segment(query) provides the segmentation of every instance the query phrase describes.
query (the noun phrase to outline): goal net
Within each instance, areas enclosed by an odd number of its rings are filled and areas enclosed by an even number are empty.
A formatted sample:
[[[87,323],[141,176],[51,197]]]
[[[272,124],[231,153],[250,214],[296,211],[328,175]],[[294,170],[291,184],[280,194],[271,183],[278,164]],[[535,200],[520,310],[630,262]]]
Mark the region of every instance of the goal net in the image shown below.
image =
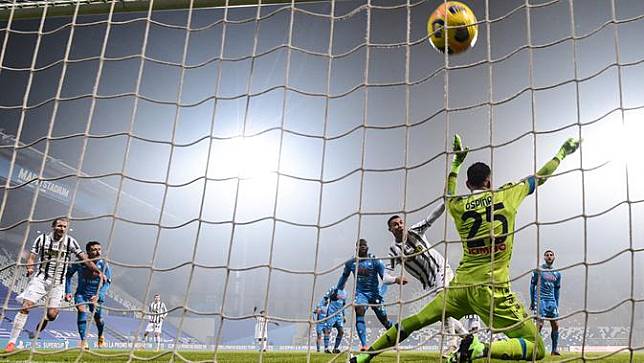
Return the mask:
[[[268,350],[302,350],[314,354],[317,322],[311,312],[328,289],[336,284],[347,260],[356,255],[356,240],[366,238],[372,254],[385,259],[393,238],[386,225],[390,215],[402,215],[410,225],[424,218],[444,200],[453,136],[459,133],[470,150],[465,165],[481,160],[491,166],[495,188],[534,174],[569,137],[584,139],[579,151],[563,162],[554,176],[523,203],[517,215],[511,282],[527,309],[531,272],[540,267],[545,249],[553,249],[562,280],[559,326],[562,351],[634,352],[644,346],[643,236],[644,165],[637,146],[644,132],[644,51],[640,38],[644,31],[644,5],[639,1],[516,0],[467,2],[479,19],[477,46],[457,56],[439,53],[427,43],[427,18],[442,1],[367,0],[238,2],[234,1],[0,1],[0,240],[2,297],[0,341],[4,343],[18,306],[13,298],[25,287],[24,266],[29,249],[37,235],[51,231],[50,221],[60,215],[71,217],[71,234],[83,245],[92,239],[103,243],[103,254],[114,270],[106,321],[133,357],[147,322],[141,318],[155,294],[160,294],[169,311],[164,350],[206,349],[215,357],[225,349],[253,349],[255,322],[261,311],[268,317]],[[419,311],[431,297],[411,275],[407,286],[392,285],[383,300],[393,322]],[[427,233],[429,241],[456,268],[463,252],[452,218],[443,214]],[[408,349],[438,351],[449,336],[435,323],[395,346],[397,355]],[[355,279],[351,276],[342,351],[357,350],[354,306]],[[368,341],[372,343],[385,331],[370,310],[367,315]],[[458,194],[467,194],[464,171],[458,179]],[[482,339],[504,333],[483,328]],[[547,322],[543,340],[550,345]]]

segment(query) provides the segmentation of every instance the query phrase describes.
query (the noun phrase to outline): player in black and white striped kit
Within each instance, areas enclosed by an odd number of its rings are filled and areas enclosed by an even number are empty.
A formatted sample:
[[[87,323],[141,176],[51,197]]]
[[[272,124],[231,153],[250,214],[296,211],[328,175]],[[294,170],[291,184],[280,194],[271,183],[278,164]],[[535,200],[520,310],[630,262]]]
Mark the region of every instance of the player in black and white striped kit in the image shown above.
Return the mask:
[[[435,296],[444,286],[448,286],[453,276],[453,272],[447,260],[439,252],[432,248],[424,234],[446,209],[442,202],[428,217],[406,229],[405,220],[397,215],[391,216],[388,221],[388,229],[394,237],[394,243],[390,246],[389,253],[390,264],[388,268],[390,276],[397,275],[392,271],[398,266],[403,266],[407,272],[420,282],[424,290],[431,290],[431,296]],[[465,336],[468,332],[457,319],[448,317],[446,323],[446,330],[450,335],[447,339],[447,350],[443,352],[444,357],[458,348],[458,339],[455,333]]]
[[[149,333],[153,333],[156,345],[157,352],[160,348],[160,337],[162,332],[162,328],[163,322],[167,315],[167,310],[166,305],[162,302],[159,294],[155,294],[153,302],[149,304],[148,309],[148,313],[149,321],[146,327],[144,334],[143,340],[146,341]]]
[[[68,265],[74,263],[71,259],[73,254],[97,276],[102,276],[101,272],[92,261],[87,260],[87,255],[74,238],[67,234],[69,220],[65,217],[58,217],[52,223],[52,232],[40,235],[35,239],[27,259],[27,277],[33,276],[25,289],[16,299],[22,305],[21,309],[14,319],[9,341],[5,349],[6,353],[14,350],[16,341],[26,322],[30,309],[43,298],[47,313],[45,318],[38,327],[39,332],[43,330],[49,321],[55,320],[65,292],[65,276]]]

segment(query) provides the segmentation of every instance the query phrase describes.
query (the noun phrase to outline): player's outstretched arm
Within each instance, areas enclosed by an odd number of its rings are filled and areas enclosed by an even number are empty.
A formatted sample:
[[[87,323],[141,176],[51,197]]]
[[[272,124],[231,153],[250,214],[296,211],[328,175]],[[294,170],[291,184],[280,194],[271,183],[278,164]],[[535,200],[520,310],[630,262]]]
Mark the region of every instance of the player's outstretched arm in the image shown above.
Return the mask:
[[[353,261],[348,261],[345,265],[343,272],[336,286],[337,291],[338,290],[343,290],[351,272],[351,262]]]
[[[536,290],[538,278],[538,274],[537,271],[533,271],[533,272],[530,285],[530,310],[535,310],[536,304]]]
[[[439,206],[431,212],[429,216],[418,223],[412,226],[411,229],[416,230],[419,234],[423,235],[443,213],[445,210],[445,205],[442,201]]]
[[[537,184],[541,185],[553,174],[564,158],[573,153],[577,150],[581,142],[581,140],[570,138],[565,141],[555,156],[542,167],[537,173]]]
[[[465,147],[463,147],[462,142],[460,135],[456,134],[454,137],[452,150],[455,154],[452,163],[450,172],[448,176],[447,185],[447,195],[455,195],[456,191],[457,179],[460,168],[466,157],[469,149]]]

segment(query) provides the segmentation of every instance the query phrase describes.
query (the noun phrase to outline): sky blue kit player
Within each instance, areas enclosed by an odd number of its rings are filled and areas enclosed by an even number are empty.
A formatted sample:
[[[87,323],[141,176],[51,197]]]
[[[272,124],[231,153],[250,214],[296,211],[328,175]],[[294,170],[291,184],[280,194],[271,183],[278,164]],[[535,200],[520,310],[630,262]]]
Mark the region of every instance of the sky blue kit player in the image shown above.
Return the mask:
[[[344,290],[345,285],[351,273],[356,275],[355,299],[356,322],[356,328],[361,344],[361,350],[365,350],[368,348],[366,342],[366,325],[364,316],[368,307],[366,304],[370,304],[378,319],[385,328],[391,327],[392,323],[388,319],[385,307],[383,306],[384,300],[380,293],[380,281],[381,279],[387,283],[402,283],[399,278],[394,281],[388,281],[387,278],[394,278],[389,275],[385,275],[385,266],[383,262],[368,253],[368,244],[366,240],[360,239],[357,245],[359,261],[354,258],[348,260],[345,264],[344,270],[336,286],[337,291]],[[356,261],[357,263],[357,272],[356,269]]]
[[[557,319],[559,316],[559,296],[561,284],[561,272],[554,270],[553,265],[555,258],[553,250],[546,250],[544,253],[544,262],[539,271],[534,271],[532,275],[530,288],[531,300],[530,309],[536,312],[538,308],[537,321],[537,325],[540,332],[543,326],[543,318],[550,318],[552,344],[551,355],[560,355],[557,348],[559,333],[559,325]]]
[[[334,289],[329,291],[325,297],[328,301],[327,316],[330,318],[326,321],[325,338],[325,342],[328,342],[331,331],[334,327],[336,329],[337,333],[334,345],[333,353],[337,354],[340,353],[339,347],[341,343],[344,333],[344,324],[345,320],[344,309],[346,304],[347,294],[346,290],[336,290]]]
[[[72,279],[74,274],[78,274],[78,283],[76,291],[74,295],[74,301],[78,310],[77,323],[79,333],[81,340],[81,348],[85,349],[88,347],[86,341],[87,319],[87,308],[94,314],[94,318],[98,331],[98,347],[103,347],[105,343],[103,335],[104,324],[101,306],[105,299],[105,295],[111,283],[112,271],[107,261],[101,258],[101,244],[96,241],[91,241],[86,244],[86,249],[88,256],[102,273],[104,277],[104,281],[98,276],[88,269],[85,265],[77,263],[70,266],[67,271],[65,288],[66,300],[71,300],[72,294]]]
[[[325,353],[328,349],[328,337],[323,333],[326,327],[326,323],[325,319],[327,315],[327,306],[326,295],[315,308],[313,312],[313,320],[317,321],[316,326],[316,349],[318,353],[320,350],[320,344],[323,337],[324,337],[324,345]]]

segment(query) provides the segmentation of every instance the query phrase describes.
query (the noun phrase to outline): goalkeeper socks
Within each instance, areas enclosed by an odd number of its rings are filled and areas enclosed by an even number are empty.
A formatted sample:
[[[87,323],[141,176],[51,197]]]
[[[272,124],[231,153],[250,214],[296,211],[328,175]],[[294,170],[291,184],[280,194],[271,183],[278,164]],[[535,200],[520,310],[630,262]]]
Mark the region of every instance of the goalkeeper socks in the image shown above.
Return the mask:
[[[492,358],[507,360],[531,360],[536,353],[536,360],[544,359],[545,351],[544,345],[539,335],[537,343],[526,340],[523,338],[515,338],[504,340],[495,341],[490,345],[491,357]]]
[[[551,332],[552,346],[552,352],[557,352],[558,344],[559,333],[558,330],[554,330]]]
[[[329,345],[330,335],[326,334],[325,334],[323,338],[324,342],[324,349],[327,350]]]
[[[364,316],[357,316],[356,319],[356,328],[361,345],[364,347],[367,345],[366,340],[366,325]]]
[[[87,321],[87,313],[83,311],[83,312],[79,311],[77,317],[77,324],[80,337],[81,340],[85,340],[86,335]]]
[[[15,315],[12,328],[10,336],[9,342],[15,344],[20,333],[22,331],[27,320],[28,315],[21,312],[19,312]]]

